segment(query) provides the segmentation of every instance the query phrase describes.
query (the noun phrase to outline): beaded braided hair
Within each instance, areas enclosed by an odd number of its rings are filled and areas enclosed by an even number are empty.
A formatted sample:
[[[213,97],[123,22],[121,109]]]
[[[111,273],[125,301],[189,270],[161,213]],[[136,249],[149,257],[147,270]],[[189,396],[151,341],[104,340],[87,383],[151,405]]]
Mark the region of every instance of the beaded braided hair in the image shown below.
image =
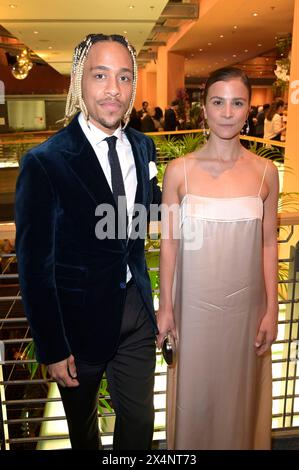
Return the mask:
[[[132,94],[128,108],[123,118],[123,130],[129,122],[131,112],[134,104],[137,85],[137,71],[136,52],[134,48],[124,36],[114,34],[110,35],[98,34],[89,34],[77,45],[74,51],[72,68],[71,81],[67,97],[64,120],[65,124],[80,110],[83,114],[84,118],[88,123],[89,114],[82,96],[82,80],[85,61],[91,46],[98,42],[113,41],[122,44],[129,52],[131,56],[133,64],[133,75]]]

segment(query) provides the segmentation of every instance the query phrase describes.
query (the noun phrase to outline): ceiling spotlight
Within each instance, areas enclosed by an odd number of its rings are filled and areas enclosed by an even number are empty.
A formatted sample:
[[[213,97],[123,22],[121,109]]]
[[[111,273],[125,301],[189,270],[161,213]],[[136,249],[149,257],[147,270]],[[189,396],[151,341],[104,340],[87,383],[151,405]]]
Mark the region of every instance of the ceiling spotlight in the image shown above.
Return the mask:
[[[9,7],[13,9],[17,8],[17,5],[13,4],[10,4]]]
[[[209,41],[208,46],[212,46],[212,42],[210,42]]]
[[[222,34],[218,37],[223,38],[224,38],[224,35]]]
[[[238,56],[235,54],[233,54],[232,57],[236,58]]]
[[[129,5],[129,9],[134,9],[136,7],[133,5]]]
[[[258,15],[258,13],[257,12],[253,12],[252,15],[252,16],[257,17]]]
[[[201,48],[198,49],[200,53],[201,52],[204,50]]]
[[[247,53],[248,51],[248,49],[245,49],[244,52]]]
[[[236,25],[234,25],[233,28],[236,29],[239,27]]]
[[[262,47],[262,44],[260,43],[257,44],[258,47]]]
[[[39,31],[35,31],[37,30],[33,31],[34,34],[39,34]]]

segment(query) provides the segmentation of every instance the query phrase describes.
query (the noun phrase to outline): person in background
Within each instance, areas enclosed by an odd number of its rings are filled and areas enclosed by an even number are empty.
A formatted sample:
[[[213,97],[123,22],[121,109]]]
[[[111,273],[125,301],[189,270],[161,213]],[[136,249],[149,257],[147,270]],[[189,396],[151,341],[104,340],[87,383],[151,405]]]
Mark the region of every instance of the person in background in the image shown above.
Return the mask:
[[[272,400],[271,345],[277,336],[278,304],[277,279],[277,233],[278,171],[273,163],[245,149],[240,142],[240,132],[248,116],[250,107],[251,89],[248,77],[240,69],[229,67],[213,71],[206,84],[204,99],[205,112],[210,131],[209,139],[205,145],[187,156],[172,160],[167,167],[163,182],[162,226],[160,260],[160,299],[157,319],[159,332],[157,343],[160,347],[166,335],[172,335],[177,344],[177,360],[174,366],[168,368],[167,401],[167,444],[169,449],[182,450],[218,450],[271,449]]]
[[[262,106],[259,106],[258,109],[257,120],[255,128],[255,136],[261,138],[263,138],[264,134],[264,122],[266,115],[267,112],[270,107],[270,104],[267,103]]]
[[[155,130],[159,132],[163,131],[164,130],[163,123],[163,112],[161,108],[159,107],[155,107],[154,109],[154,113],[152,117],[155,126]]]
[[[66,105],[65,117],[69,124],[41,145],[32,149],[22,158],[16,190],[16,247],[20,284],[25,311],[35,343],[38,361],[47,365],[49,376],[57,382],[68,422],[72,449],[97,450],[101,447],[98,423],[98,394],[102,375],[106,372],[109,390],[116,415],[113,449],[150,449],[153,434],[154,416],[153,392],[156,357],[155,335],[157,331],[150,279],[147,270],[144,249],[147,215],[151,202],[160,204],[160,192],[155,175],[155,148],[152,140],[130,127],[126,127],[135,98],[137,74],[136,52],[124,36],[117,35],[89,34],[74,50],[71,82]],[[144,209],[143,216],[138,218],[139,232],[134,225],[134,220],[139,213],[141,205]]]
[[[145,133],[150,132],[155,132],[155,125],[153,120],[154,108],[149,108],[147,113],[141,120],[141,132]]]
[[[147,101],[143,101],[142,103],[142,107],[138,112],[138,116],[139,116],[141,120],[148,114],[148,110],[149,104]]]
[[[139,116],[138,115],[137,111],[135,107],[133,107],[130,115],[130,119],[128,125],[134,129],[140,131],[141,129],[141,121]]]
[[[172,101],[170,107],[165,110],[164,121],[164,130],[167,131],[174,131],[176,130],[178,125],[177,114],[178,107],[179,103],[178,100],[173,100],[175,101]]]
[[[284,109],[284,102],[282,99],[278,99],[272,103],[269,109],[265,118],[264,125],[264,134],[263,138],[266,139],[280,141],[281,139],[281,135],[282,131],[284,131],[286,127],[282,120],[282,116]]]

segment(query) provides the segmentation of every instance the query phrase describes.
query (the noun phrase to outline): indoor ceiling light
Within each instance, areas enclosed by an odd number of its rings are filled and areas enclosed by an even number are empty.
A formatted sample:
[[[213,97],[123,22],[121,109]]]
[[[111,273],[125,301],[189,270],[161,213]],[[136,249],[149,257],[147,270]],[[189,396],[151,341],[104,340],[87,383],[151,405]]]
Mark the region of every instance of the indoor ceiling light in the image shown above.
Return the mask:
[[[16,63],[12,68],[12,74],[15,78],[20,80],[25,79],[28,75],[28,70],[24,69],[26,68],[19,67]]]
[[[255,18],[256,16],[257,18],[258,14],[257,12],[253,12],[252,14]]]
[[[17,60],[15,64],[13,65],[12,70],[12,75],[17,79],[21,80],[25,79],[28,75],[29,71],[33,68],[33,64],[31,60],[29,51],[25,48],[20,55],[17,55]]]

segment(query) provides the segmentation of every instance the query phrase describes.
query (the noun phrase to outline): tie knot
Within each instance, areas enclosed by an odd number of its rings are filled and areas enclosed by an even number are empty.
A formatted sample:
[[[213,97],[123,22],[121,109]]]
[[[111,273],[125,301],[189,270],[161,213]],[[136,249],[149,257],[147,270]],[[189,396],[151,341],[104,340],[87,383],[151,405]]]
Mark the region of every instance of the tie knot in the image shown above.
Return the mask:
[[[108,137],[105,139],[107,141],[109,149],[116,149],[116,145],[117,137],[113,135],[114,136]]]

